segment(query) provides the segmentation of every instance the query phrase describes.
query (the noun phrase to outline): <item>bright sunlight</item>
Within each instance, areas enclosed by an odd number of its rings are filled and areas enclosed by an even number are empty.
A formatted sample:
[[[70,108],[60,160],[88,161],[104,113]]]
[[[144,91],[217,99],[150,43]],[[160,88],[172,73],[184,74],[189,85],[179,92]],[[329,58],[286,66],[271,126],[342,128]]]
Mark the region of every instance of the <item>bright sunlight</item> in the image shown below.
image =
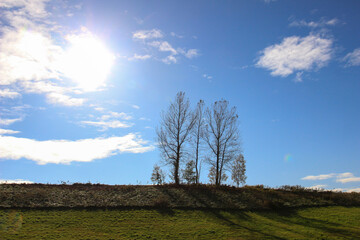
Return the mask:
[[[101,41],[89,32],[86,32],[79,35],[70,35],[66,37],[71,46],[66,51],[64,60],[62,64],[64,74],[78,85],[78,87],[85,91],[93,91],[104,85],[104,83],[112,67],[115,57],[104,45]]]

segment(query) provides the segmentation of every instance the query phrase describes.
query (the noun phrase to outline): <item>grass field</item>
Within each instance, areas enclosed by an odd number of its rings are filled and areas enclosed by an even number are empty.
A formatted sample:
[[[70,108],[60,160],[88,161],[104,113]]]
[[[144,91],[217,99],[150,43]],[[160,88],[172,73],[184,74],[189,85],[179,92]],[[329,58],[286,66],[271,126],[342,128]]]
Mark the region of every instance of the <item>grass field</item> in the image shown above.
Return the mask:
[[[19,210],[9,209],[0,211],[0,239],[7,239],[299,239],[360,239],[360,207],[336,207],[307,208],[277,211],[249,211],[191,210],[157,210],[153,209],[103,210]]]

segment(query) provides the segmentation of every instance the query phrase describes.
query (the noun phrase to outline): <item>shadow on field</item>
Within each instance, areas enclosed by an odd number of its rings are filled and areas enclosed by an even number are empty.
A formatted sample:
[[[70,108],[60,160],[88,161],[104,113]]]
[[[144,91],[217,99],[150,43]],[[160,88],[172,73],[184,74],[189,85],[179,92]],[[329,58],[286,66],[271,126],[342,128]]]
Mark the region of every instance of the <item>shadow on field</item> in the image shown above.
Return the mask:
[[[275,235],[264,232],[263,231],[252,228],[246,227],[245,225],[234,222],[231,218],[224,216],[224,215],[221,210],[210,210],[206,212],[221,221],[225,224],[231,227],[239,230],[244,229],[248,230],[250,232],[256,233],[263,238],[270,239],[268,238],[275,239],[285,239],[287,238],[282,238]],[[231,212],[231,216],[238,220],[248,220],[250,217],[246,214],[242,212],[238,211],[233,211],[235,212]]]
[[[299,231],[294,230],[296,229],[302,229],[311,228],[315,230],[319,233],[323,233],[332,236],[339,236],[343,237],[345,236],[350,237],[350,239],[358,234],[358,231],[351,231],[348,226],[334,223],[327,221],[302,216],[298,213],[299,209],[281,209],[283,210],[263,211],[259,211],[257,214],[271,221],[279,223],[278,228],[281,228],[280,225],[286,227],[281,227],[285,231],[290,231],[300,235],[306,238],[312,238],[315,236]],[[300,227],[293,227],[298,226]]]

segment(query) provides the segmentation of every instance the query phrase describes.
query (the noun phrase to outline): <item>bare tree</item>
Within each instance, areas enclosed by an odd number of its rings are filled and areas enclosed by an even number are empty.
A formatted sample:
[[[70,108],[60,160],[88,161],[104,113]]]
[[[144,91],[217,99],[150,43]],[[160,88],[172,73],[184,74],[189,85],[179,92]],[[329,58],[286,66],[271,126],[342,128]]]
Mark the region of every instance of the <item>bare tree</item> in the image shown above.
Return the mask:
[[[200,100],[197,105],[195,112],[196,119],[192,133],[195,151],[195,170],[196,178],[195,183],[197,184],[199,183],[200,175],[200,158],[201,154],[200,153],[203,140],[205,122],[204,117],[204,101]]]
[[[158,165],[155,164],[154,167],[153,172],[151,178],[151,180],[153,183],[154,184],[160,185],[164,183],[165,179],[165,175]]]
[[[188,142],[190,133],[194,125],[196,118],[191,110],[189,100],[185,96],[185,92],[179,92],[176,96],[175,101],[171,103],[167,111],[161,113],[161,120],[160,127],[155,131],[157,132],[158,146],[164,160],[167,164],[171,165],[171,176],[174,180],[176,185],[180,183],[179,176],[179,167],[181,162],[185,159],[186,151],[185,147]]]
[[[247,178],[245,174],[246,170],[246,165],[245,167],[246,162],[244,158],[243,154],[239,154],[239,155],[234,162],[231,169],[232,174],[231,177],[235,184],[236,184],[238,188],[240,184],[245,184]]]
[[[210,149],[211,156],[208,160],[208,163],[214,168],[215,174],[215,184],[220,185],[224,179],[223,178],[224,173],[235,159],[241,150],[240,137],[238,127],[238,116],[236,113],[236,107],[228,108],[229,103],[225,99],[214,103],[211,108],[207,108],[205,115],[207,119],[206,132],[205,130],[204,138]]]

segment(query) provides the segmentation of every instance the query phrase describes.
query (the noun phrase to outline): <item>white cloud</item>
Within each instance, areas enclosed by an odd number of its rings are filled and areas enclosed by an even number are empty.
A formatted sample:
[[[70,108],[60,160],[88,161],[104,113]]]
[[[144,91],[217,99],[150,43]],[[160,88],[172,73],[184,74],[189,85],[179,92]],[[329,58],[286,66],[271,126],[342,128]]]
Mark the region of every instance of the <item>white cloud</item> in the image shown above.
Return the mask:
[[[151,119],[149,118],[144,117],[140,117],[139,120],[144,121],[151,121]]]
[[[0,136],[0,158],[5,159],[17,160],[23,158],[31,160],[41,165],[50,163],[63,164],[68,164],[75,161],[78,162],[90,162],[96,159],[101,159],[121,153],[141,153],[154,150],[154,146],[148,145],[147,141],[142,140],[140,136],[132,133],[121,137],[98,138],[92,139],[83,139],[75,141],[65,140],[58,140],[38,141],[33,139],[23,138],[18,138],[10,136]]]
[[[175,55],[179,53],[171,46],[171,44],[166,41],[154,41],[149,43],[147,43],[151,46],[155,47],[159,49],[159,51],[166,52],[171,52],[171,54]]]
[[[100,131],[104,131],[110,128],[128,128],[133,126],[135,124],[129,122],[119,121],[118,119],[124,120],[128,121],[134,118],[129,114],[122,112],[108,111],[103,108],[99,109],[104,113],[103,115],[96,117],[93,115],[89,115],[89,117],[94,118],[96,118],[96,120],[85,120],[80,122],[80,124],[93,126],[102,128],[100,130]]]
[[[30,181],[21,179],[9,180],[4,179],[0,179],[0,184],[31,184],[34,182]]]
[[[50,20],[52,13],[46,11],[46,4],[47,0],[24,0],[6,1],[2,0],[0,4],[3,18],[1,19],[0,52],[0,85],[7,86],[7,90],[1,90],[0,96],[13,97],[18,97],[22,92],[29,93],[45,94],[49,103],[60,104],[66,106],[82,106],[86,99],[72,97],[71,94],[80,94],[84,91],[92,90],[103,85],[105,79],[114,57],[100,42],[100,41],[85,28],[82,28],[80,33],[65,34],[55,31],[60,27]],[[67,83],[64,78],[68,78],[78,85],[76,90]],[[86,48],[86,58],[84,62],[84,54],[80,54],[83,48]],[[58,44],[58,41],[67,44],[66,48]],[[98,69],[92,67],[102,65]],[[55,42],[53,35],[58,37]],[[89,67],[94,70],[88,71]],[[92,51],[87,51],[90,47]],[[16,87],[16,91],[12,90]],[[74,66],[74,63],[79,65]],[[65,83],[69,85],[64,86]]]
[[[56,104],[58,104],[66,106],[79,106],[83,105],[86,100],[87,99],[79,98],[73,98],[68,96],[61,93],[52,92],[47,94],[46,97],[49,103]]]
[[[19,133],[19,131],[16,131],[8,129],[1,129],[0,127],[0,135],[13,134]]]
[[[199,56],[199,53],[197,49],[189,49],[184,55],[188,58],[190,59],[195,57]]]
[[[332,189],[329,191],[340,192],[346,192],[346,189],[340,188],[334,188],[336,189]]]
[[[172,37],[183,38],[183,36],[175,33],[173,32],[170,33],[170,34]]]
[[[103,107],[94,107],[94,110],[102,112],[105,110]]]
[[[102,127],[104,131],[105,130],[109,128],[128,128],[133,126],[133,123],[130,123],[122,122],[118,120],[113,120],[111,121],[81,121],[82,125],[83,124],[100,127]]]
[[[360,177],[348,177],[350,178],[345,178],[337,179],[336,182],[346,183],[351,182],[360,182]]]
[[[182,48],[174,48],[168,41],[160,40],[154,40],[157,38],[163,38],[164,36],[160,30],[156,29],[150,30],[144,30],[136,31],[133,35],[133,39],[137,40],[141,39],[140,43],[154,48],[160,52],[168,52],[170,55],[166,57],[158,57],[157,54],[147,55],[139,55],[135,54],[133,57],[127,58],[130,60],[143,60],[151,58],[157,59],[161,59],[161,61],[167,64],[176,63],[181,54],[182,55],[189,59],[195,58],[195,57],[199,56],[199,49],[193,49],[185,50]],[[182,36],[178,35],[171,31],[170,35],[174,37],[182,38]],[[179,57],[175,57],[176,54]]]
[[[347,61],[346,66],[360,66],[360,48],[358,48],[353,51],[354,52],[349,53],[344,57],[343,61]]]
[[[313,28],[330,26],[334,26],[340,23],[340,21],[336,18],[332,18],[334,19],[327,20],[323,18],[321,20],[317,21],[307,21],[303,20],[297,21],[296,20],[291,22],[289,25],[295,27],[309,27]]]
[[[134,56],[130,58],[127,59],[131,61],[134,60],[146,60],[152,57],[150,56],[152,55],[142,55],[134,54]]]
[[[317,190],[323,189],[328,186],[326,185],[314,185],[316,186],[307,187],[308,189],[312,189]]]
[[[20,13],[28,15],[35,18],[39,18],[46,17],[48,14],[45,9],[45,3],[49,1],[50,0],[31,0],[33,1],[25,0],[3,0],[1,1],[0,2],[0,8],[16,8],[14,7],[21,8],[21,9]]]
[[[350,178],[355,176],[351,173],[349,172],[348,172],[345,173],[337,174],[337,178]]]
[[[202,76],[207,79],[209,79],[209,80],[213,78],[212,76],[207,74],[203,74]]]
[[[163,37],[163,33],[159,30],[157,29],[154,29],[150,30],[140,30],[133,33],[133,38],[136,39],[146,40],[147,39],[161,38]]]
[[[348,189],[347,192],[360,192],[360,188],[355,188],[353,189]]]
[[[132,118],[133,117],[123,112],[116,112],[110,111],[109,113],[112,117],[117,118],[123,119],[126,120],[131,120]]]
[[[140,109],[140,106],[134,104],[131,106],[135,109]]]
[[[171,55],[167,56],[168,57],[162,59],[163,62],[167,64],[176,63],[177,61],[176,57],[172,56],[174,55]]]
[[[312,175],[301,178],[301,180],[323,180],[335,177],[337,175],[333,173],[329,174],[325,174],[314,176],[312,176]]]
[[[310,35],[306,37],[301,37],[295,36],[284,38],[282,42],[279,44],[272,45],[264,49],[261,56],[256,65],[267,69],[271,71],[271,75],[285,77],[297,71],[309,71],[315,68],[320,68],[326,65],[331,58],[332,54],[332,39],[324,38],[317,35]]]
[[[0,125],[10,125],[16,122],[21,121],[22,121],[22,118],[10,119],[1,119],[0,117]]]
[[[177,52],[185,56],[186,58],[191,59],[196,57],[199,56],[199,50],[197,49],[191,49],[187,50],[187,51],[181,48],[178,48]]]
[[[342,192],[360,192],[360,188],[352,188],[354,189],[348,188],[334,188],[336,189],[332,189],[329,191]]]
[[[17,92],[13,91],[9,89],[0,89],[0,97],[6,98],[10,98],[13,99],[18,97],[22,95],[21,94]]]
[[[360,182],[360,177],[355,177],[353,173],[347,172],[343,173],[334,173],[318,175],[312,176],[314,175],[307,176],[300,179],[303,180],[324,180],[332,178],[336,178],[336,182],[344,183],[353,182]]]
[[[299,82],[297,83],[302,82],[303,82],[303,79],[302,78],[303,72],[297,72],[296,74],[296,78],[295,76],[294,82]]]

